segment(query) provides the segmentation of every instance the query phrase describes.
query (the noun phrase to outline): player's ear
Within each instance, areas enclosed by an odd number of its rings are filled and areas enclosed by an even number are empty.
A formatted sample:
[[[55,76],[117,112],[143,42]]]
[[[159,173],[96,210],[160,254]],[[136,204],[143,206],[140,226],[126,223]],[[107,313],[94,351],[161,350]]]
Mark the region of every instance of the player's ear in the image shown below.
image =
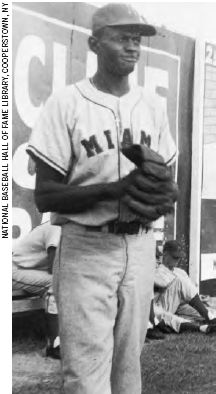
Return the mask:
[[[94,36],[90,36],[88,39],[88,43],[90,50],[96,54],[98,53],[98,48],[99,42],[98,38]]]

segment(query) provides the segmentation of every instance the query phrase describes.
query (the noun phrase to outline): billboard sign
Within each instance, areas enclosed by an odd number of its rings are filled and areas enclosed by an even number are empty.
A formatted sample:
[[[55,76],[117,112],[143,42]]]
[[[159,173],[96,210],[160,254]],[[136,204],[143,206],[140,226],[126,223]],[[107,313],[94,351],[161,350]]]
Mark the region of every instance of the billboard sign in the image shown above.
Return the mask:
[[[216,296],[216,244],[215,240],[216,228],[216,167],[213,162],[216,156],[216,45],[209,42],[197,42],[195,78],[197,82],[195,86],[194,121],[193,155],[192,190],[192,197],[191,204],[192,208],[191,217],[191,245],[191,263],[190,270],[193,277],[199,287],[202,294]]]

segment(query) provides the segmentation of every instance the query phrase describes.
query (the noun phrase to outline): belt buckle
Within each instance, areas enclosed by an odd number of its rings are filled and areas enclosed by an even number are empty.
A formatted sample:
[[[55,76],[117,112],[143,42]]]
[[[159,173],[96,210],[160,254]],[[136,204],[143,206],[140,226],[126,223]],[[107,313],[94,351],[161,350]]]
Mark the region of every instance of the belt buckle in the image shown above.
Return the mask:
[[[140,223],[136,222],[131,222],[130,224],[129,222],[128,232],[126,232],[130,235],[138,234],[140,229],[140,225],[141,227]]]
[[[112,223],[112,232],[115,234],[121,234],[119,223],[121,222],[115,221]]]
[[[113,233],[116,234],[126,234],[131,235],[138,234],[140,227],[141,226],[137,223],[129,222],[119,222],[117,221],[113,223]]]
[[[109,223],[108,226],[108,230],[110,233],[117,234],[123,234],[124,232],[122,231],[121,222],[115,221],[113,221]]]

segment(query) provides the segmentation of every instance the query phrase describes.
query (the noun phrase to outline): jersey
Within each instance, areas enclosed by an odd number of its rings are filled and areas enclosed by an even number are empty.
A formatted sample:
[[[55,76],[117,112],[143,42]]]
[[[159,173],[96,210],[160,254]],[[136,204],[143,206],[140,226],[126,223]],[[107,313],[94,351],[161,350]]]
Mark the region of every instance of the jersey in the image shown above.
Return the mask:
[[[176,277],[176,276],[173,271],[172,271],[162,263],[163,264],[160,264],[156,267],[154,279],[154,284],[156,288],[163,289],[168,287]]]
[[[19,241],[13,249],[13,263],[18,267],[28,269],[35,269],[48,270],[47,251],[50,246],[57,248],[60,241],[61,227],[52,225],[48,222],[36,227],[32,231]]]
[[[171,270],[162,263],[156,267],[154,280],[154,284],[156,288],[160,288],[162,289],[166,288],[177,278],[181,280],[191,281],[191,286],[194,287],[194,285],[190,279],[188,275],[183,269],[176,267],[175,266],[173,270]]]
[[[65,176],[65,181],[69,184],[83,186],[93,184],[113,182],[118,180],[129,174],[136,166],[121,153],[121,148],[126,144],[145,144],[163,156],[166,163],[170,164],[175,160],[176,148],[170,133],[166,111],[159,97],[150,95],[141,87],[131,88],[129,92],[120,98],[98,90],[91,83],[88,78],[73,85],[68,86],[48,99],[36,123],[26,151],[32,156],[40,159]],[[101,225],[120,218],[120,206],[119,201],[99,201],[95,206],[82,212],[74,214],[54,214],[52,223],[61,224],[69,220],[82,225]]]
[[[174,267],[173,271],[175,275],[181,279],[182,278],[189,278],[188,275],[185,270],[182,269],[177,267]]]

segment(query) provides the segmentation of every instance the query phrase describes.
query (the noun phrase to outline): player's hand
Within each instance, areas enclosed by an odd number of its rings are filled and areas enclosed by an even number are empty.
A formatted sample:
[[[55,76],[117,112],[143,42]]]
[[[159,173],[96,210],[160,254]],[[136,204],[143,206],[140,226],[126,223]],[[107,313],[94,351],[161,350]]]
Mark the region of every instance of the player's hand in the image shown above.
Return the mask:
[[[171,173],[170,169],[166,166],[162,157],[147,147],[136,145],[131,146],[122,152],[139,167],[133,171],[121,181],[122,192],[121,201],[127,205],[129,209],[139,217],[141,221],[145,220],[149,221],[153,221],[164,215],[173,212],[174,207],[174,203],[177,199],[178,195],[178,186],[172,179]]]

